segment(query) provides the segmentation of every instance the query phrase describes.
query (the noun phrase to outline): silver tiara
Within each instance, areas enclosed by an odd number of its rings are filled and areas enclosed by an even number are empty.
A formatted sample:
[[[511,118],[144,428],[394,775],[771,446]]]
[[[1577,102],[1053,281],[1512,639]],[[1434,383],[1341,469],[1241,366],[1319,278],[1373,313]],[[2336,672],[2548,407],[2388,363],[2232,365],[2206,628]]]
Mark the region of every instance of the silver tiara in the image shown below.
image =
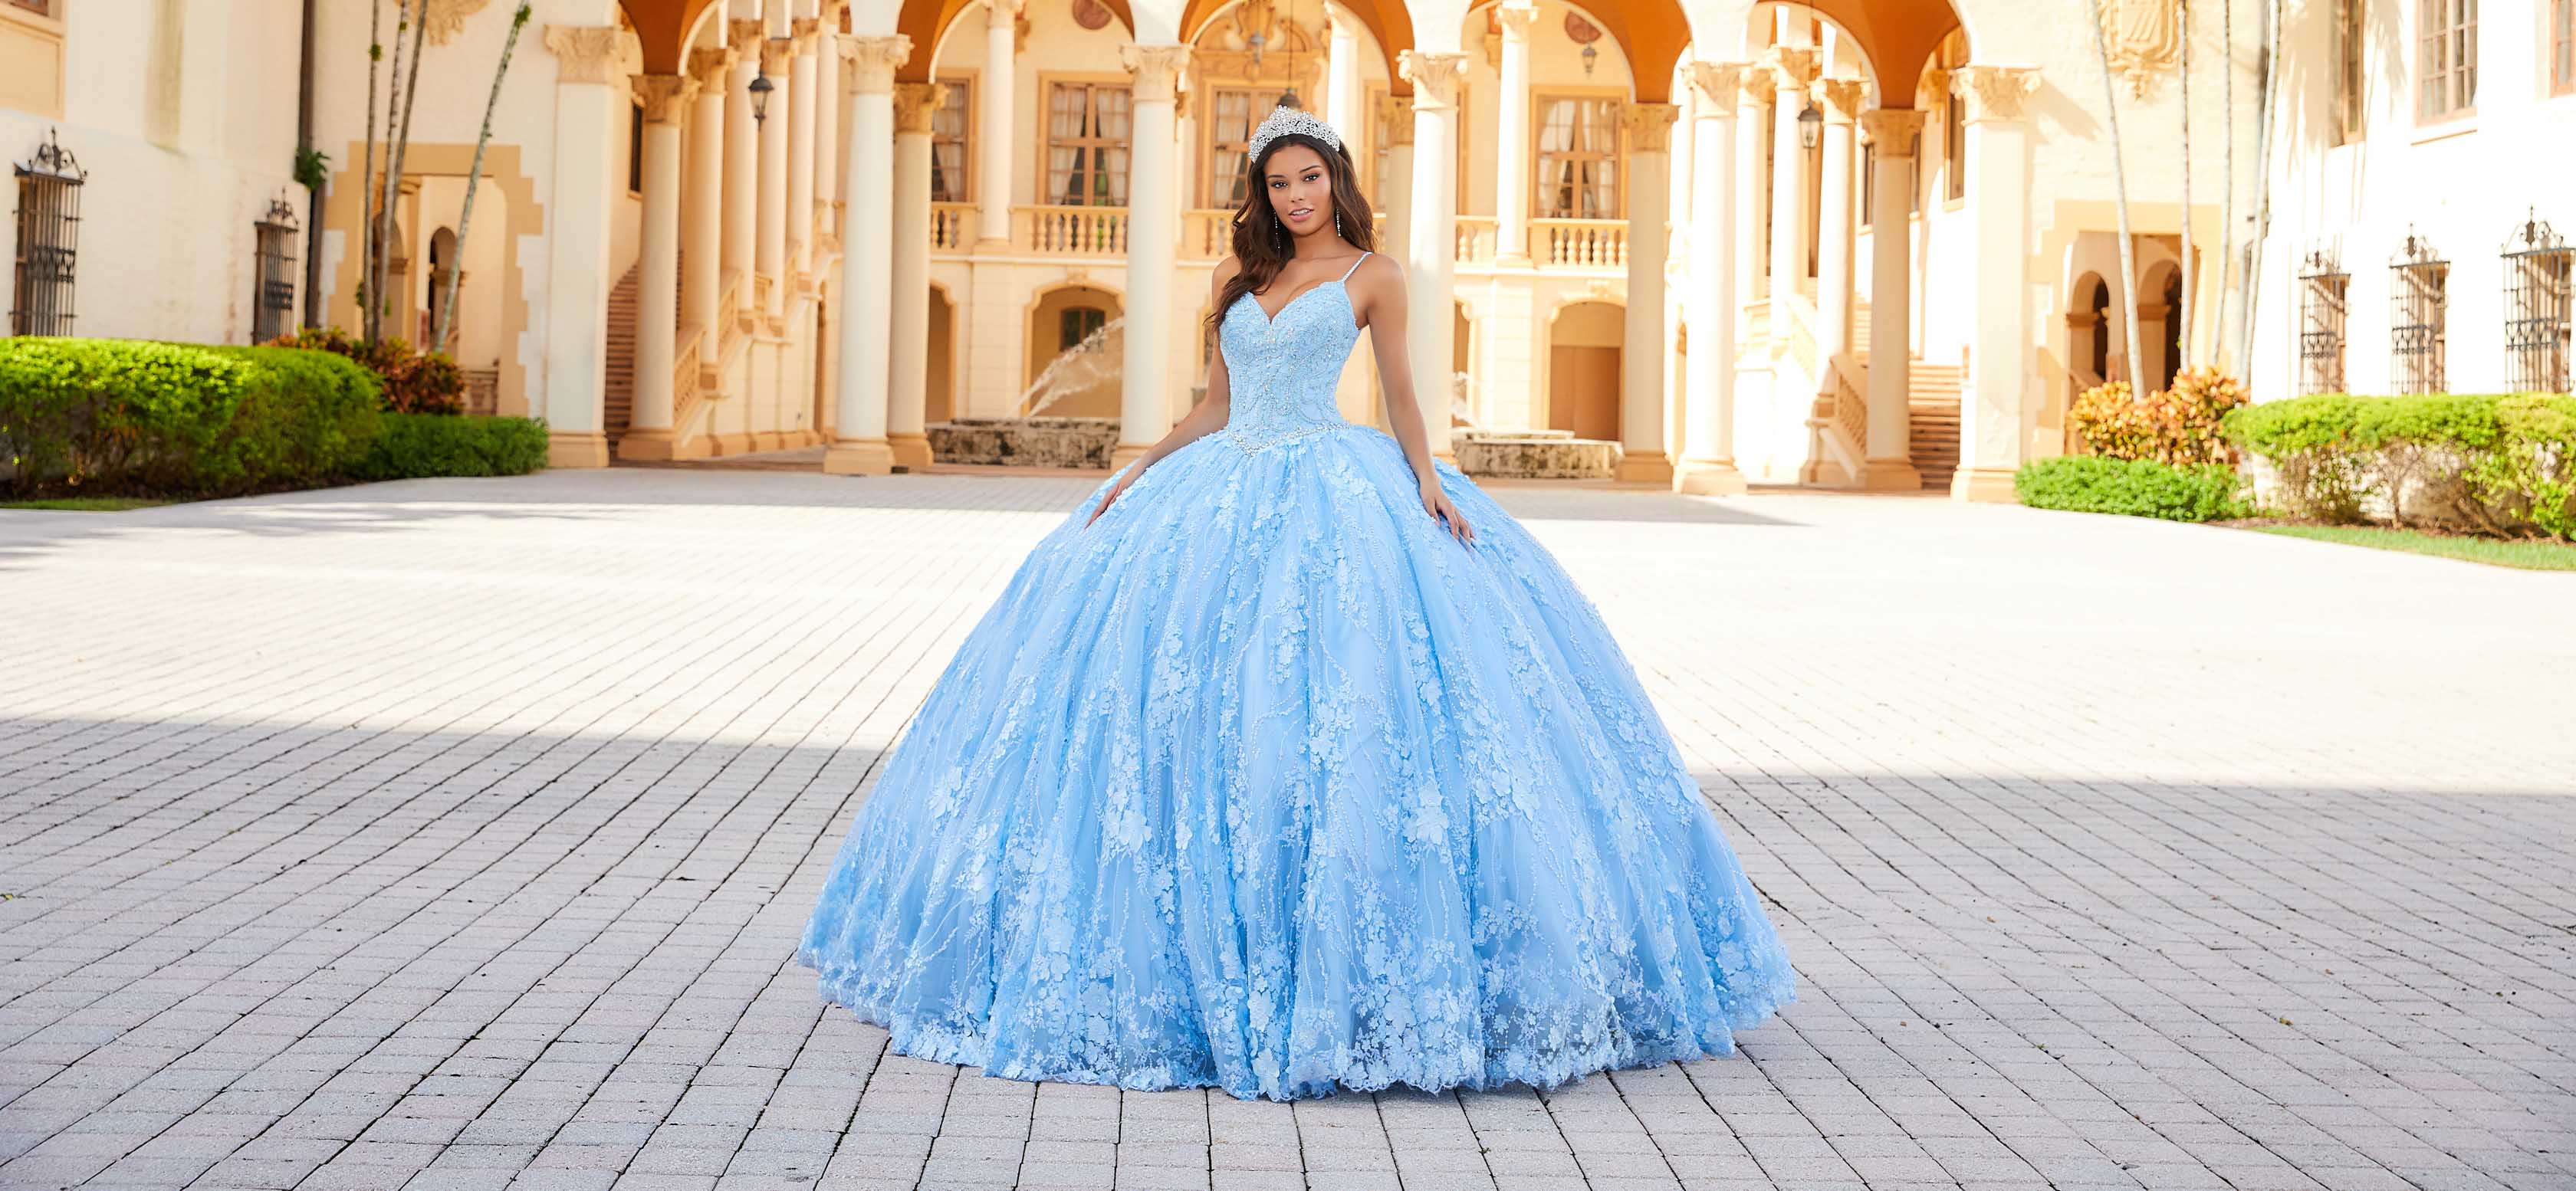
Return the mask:
[[[1305,110],[1284,105],[1276,107],[1254,132],[1250,140],[1247,152],[1248,159],[1257,161],[1271,141],[1282,135],[1292,134],[1310,137],[1329,145],[1337,151],[1343,149],[1340,135],[1323,121]]]

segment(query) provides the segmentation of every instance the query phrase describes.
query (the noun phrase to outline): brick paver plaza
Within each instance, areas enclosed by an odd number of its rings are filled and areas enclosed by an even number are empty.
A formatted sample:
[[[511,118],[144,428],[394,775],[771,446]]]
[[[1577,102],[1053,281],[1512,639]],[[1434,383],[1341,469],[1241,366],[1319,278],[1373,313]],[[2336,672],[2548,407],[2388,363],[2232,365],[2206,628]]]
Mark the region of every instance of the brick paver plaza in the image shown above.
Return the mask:
[[[327,1188],[1404,1188],[2544,1189],[2576,1185],[2576,580],[2220,530],[1905,499],[1770,494],[1722,502],[1579,486],[1496,488],[1583,581],[1629,649],[1789,941],[1802,998],[1728,1059],[1597,1077],[1548,1093],[1348,1095],[1295,1105],[1006,1081],[886,1054],[883,1033],[822,1002],[790,952],[834,847],[911,711],[1024,549],[1088,486],[1081,478],[617,471],[391,485],[108,515],[0,512],[0,1186]]]

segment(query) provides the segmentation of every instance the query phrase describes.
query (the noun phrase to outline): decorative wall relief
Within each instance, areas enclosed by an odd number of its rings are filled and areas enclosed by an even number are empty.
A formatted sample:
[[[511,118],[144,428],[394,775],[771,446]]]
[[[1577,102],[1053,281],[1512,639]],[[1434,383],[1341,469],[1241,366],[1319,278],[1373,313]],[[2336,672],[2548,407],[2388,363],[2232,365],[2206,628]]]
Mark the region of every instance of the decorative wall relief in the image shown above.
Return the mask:
[[[2135,99],[2146,99],[2158,76],[2177,66],[2187,32],[2188,13],[2177,0],[2095,0],[2100,10],[2110,69],[2115,75],[2127,81]]]
[[[462,31],[467,19],[487,6],[491,0],[427,0],[424,33],[431,44],[444,45],[453,41]]]

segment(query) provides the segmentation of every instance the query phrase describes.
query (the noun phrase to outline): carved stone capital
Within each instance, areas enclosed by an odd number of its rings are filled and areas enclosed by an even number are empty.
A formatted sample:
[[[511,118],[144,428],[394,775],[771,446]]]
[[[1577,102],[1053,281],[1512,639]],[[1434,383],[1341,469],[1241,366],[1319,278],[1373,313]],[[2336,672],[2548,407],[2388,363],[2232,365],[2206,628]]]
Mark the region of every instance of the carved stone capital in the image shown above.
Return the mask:
[[[1402,146],[1409,147],[1415,142],[1412,116],[1413,104],[1411,97],[1389,96],[1377,97],[1381,116],[1388,131],[1389,147]]]
[[[702,48],[691,51],[688,74],[702,90],[721,90],[726,75],[736,59],[734,51],[728,48]]]
[[[988,28],[997,26],[1015,28],[1025,5],[1025,0],[986,0]]]
[[[646,123],[675,123],[682,118],[687,101],[694,97],[697,83],[686,75],[666,74],[637,74],[631,76],[633,92],[641,106]]]
[[[776,78],[786,76],[790,70],[795,50],[795,43],[793,38],[767,38],[760,42],[760,67],[762,72]]]
[[[1861,113],[1859,123],[1863,134],[1876,156],[1882,160],[1911,159],[1915,152],[1915,138],[1922,130],[1925,120],[1924,112],[1916,109],[1875,108]]]
[[[734,19],[727,22],[728,43],[739,53],[758,44],[764,37],[761,21],[754,19]]]
[[[1928,107],[1932,100],[1949,95],[1951,91],[1951,72],[1945,68],[1935,66],[1926,68],[1918,78],[1915,100],[1917,106]]]
[[[1732,108],[1735,104],[1747,68],[1745,64],[1734,62],[1693,61],[1685,65],[1685,84],[1690,90],[1699,111],[1712,113]]]
[[[606,84],[621,81],[622,53],[620,30],[612,26],[574,26],[548,25],[544,37],[546,47],[558,60],[558,82]]]
[[[1131,90],[1133,102],[1174,102],[1182,74],[1189,62],[1190,47],[1178,44],[1139,44],[1130,42],[1120,46],[1121,63],[1132,76]]]
[[[2036,68],[1969,64],[1953,72],[1953,92],[1969,102],[1966,118],[1969,122],[2015,121],[2026,118],[2029,97],[2036,93],[2041,80]]]
[[[943,83],[898,83],[894,89],[895,133],[928,134],[933,131],[933,117],[945,104],[949,88]]]
[[[1538,6],[1525,0],[1511,0],[1496,6],[1493,11],[1503,37],[1507,40],[1526,40],[1541,15]]]
[[[487,6],[490,0],[426,0],[423,6],[424,18],[424,31],[430,44],[445,45],[454,41],[461,32],[467,19]]]
[[[838,39],[844,67],[851,71],[851,90],[862,93],[883,93],[892,90],[895,72],[908,60],[913,43],[908,35],[897,34],[888,36],[853,36]]]
[[[1859,117],[1865,100],[1866,84],[1862,79],[1822,78],[1813,83],[1813,92],[1828,122],[1850,123]]]
[[[1802,92],[1818,75],[1819,52],[1813,47],[1776,45],[1769,50],[1763,61],[1777,90],[1787,92]]]
[[[1671,128],[1678,117],[1678,107],[1670,104],[1644,103],[1630,103],[1622,109],[1621,118],[1630,151],[1634,153],[1668,153]]]
[[[795,18],[790,21],[790,37],[801,42],[809,42],[821,32],[822,24],[819,18]]]
[[[1415,87],[1414,106],[1417,111],[1449,109],[1455,106],[1459,79],[1467,60],[1465,53],[1406,50],[1399,56],[1399,68],[1405,79]]]

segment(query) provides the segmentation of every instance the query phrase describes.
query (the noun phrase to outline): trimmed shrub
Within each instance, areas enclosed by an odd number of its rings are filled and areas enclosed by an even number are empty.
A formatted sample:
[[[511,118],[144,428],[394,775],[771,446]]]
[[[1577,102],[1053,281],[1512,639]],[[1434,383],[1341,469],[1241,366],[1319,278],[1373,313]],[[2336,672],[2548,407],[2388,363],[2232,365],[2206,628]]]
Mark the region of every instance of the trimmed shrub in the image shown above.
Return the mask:
[[[2091,456],[2067,456],[2032,461],[2016,471],[2015,487],[2022,504],[2036,508],[2136,516],[2198,523],[2233,515],[2240,478],[2232,467],[2220,463],[2177,467],[2150,460],[2120,460]]]
[[[382,432],[352,472],[352,478],[371,481],[427,477],[520,475],[543,468],[549,441],[544,423],[533,419],[406,414],[385,414]]]
[[[2235,463],[2235,453],[2222,428],[2224,414],[2247,403],[2245,386],[2216,368],[2197,368],[2178,373],[2171,389],[2136,398],[2128,381],[2107,382],[2080,395],[2069,412],[2079,434],[2091,452],[2116,460],[2150,460],[2178,467]]]
[[[2319,521],[2346,523],[2378,513],[2399,524],[2424,521],[2510,537],[2531,533],[2576,538],[2576,397],[2542,394],[2363,397],[2335,394],[2297,398],[2241,409],[2226,418],[2228,434],[2241,448],[2271,464],[2290,509]]]
[[[326,482],[356,461],[374,436],[381,385],[367,370],[335,357],[279,349],[202,346],[129,341],[23,337],[0,341],[0,449],[9,464],[8,486],[24,494],[54,491],[213,494]]]
[[[445,354],[418,351],[401,338],[389,337],[369,344],[352,337],[337,327],[319,328],[306,327],[274,340],[269,346],[316,350],[348,357],[376,373],[383,384],[383,410],[394,413],[459,414],[463,409],[464,379],[462,371]]]

